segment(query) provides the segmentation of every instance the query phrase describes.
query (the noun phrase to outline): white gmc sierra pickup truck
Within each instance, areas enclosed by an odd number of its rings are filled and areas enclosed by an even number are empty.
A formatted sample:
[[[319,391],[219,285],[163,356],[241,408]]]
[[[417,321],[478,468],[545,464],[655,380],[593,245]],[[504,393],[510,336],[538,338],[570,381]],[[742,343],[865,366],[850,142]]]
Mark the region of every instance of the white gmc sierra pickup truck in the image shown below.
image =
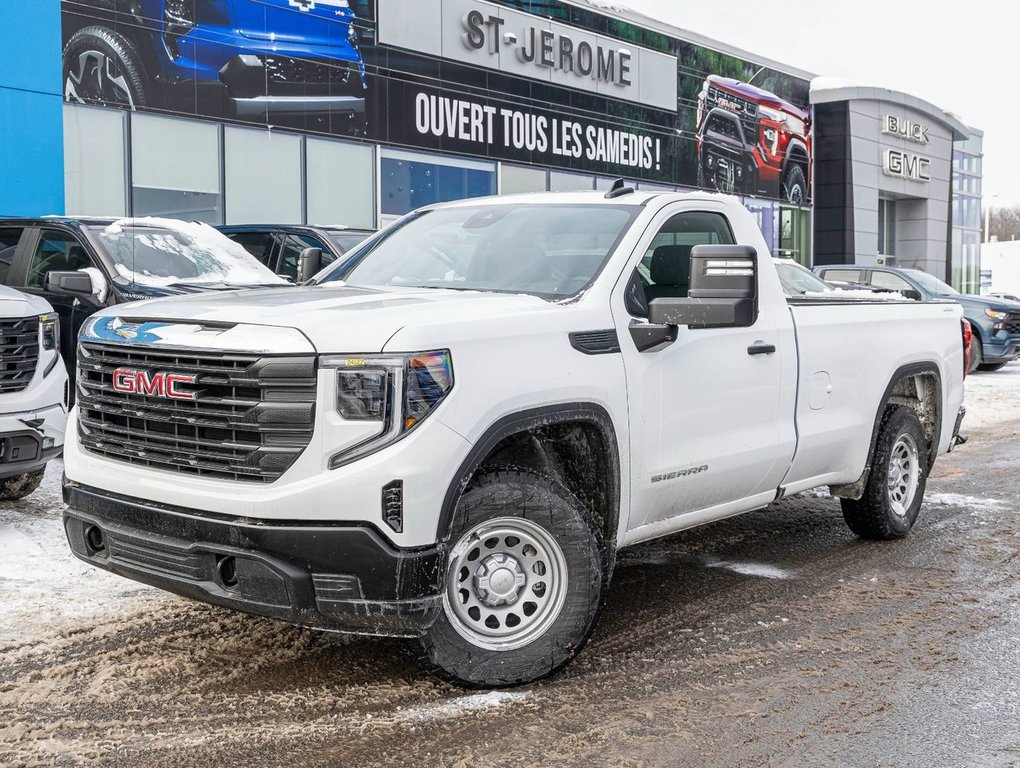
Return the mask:
[[[36,490],[42,481],[46,464],[62,451],[67,420],[67,371],[61,360],[59,347],[60,331],[58,318],[51,305],[44,299],[26,294],[5,286],[0,286],[0,501],[21,499]]]
[[[619,548],[765,506],[779,497],[829,485],[852,532],[869,539],[905,536],[916,520],[932,463],[960,439],[967,331],[958,304],[819,297],[787,299],[755,219],[734,198],[710,194],[651,194],[618,187],[610,193],[549,194],[467,201],[423,209],[384,229],[308,287],[162,299],[104,309],[85,325],[79,339],[76,424],[65,451],[66,534],[75,555],[101,568],[199,600],[317,628],[409,637],[423,663],[448,680],[471,686],[515,685],[552,673],[577,653],[593,629]]]

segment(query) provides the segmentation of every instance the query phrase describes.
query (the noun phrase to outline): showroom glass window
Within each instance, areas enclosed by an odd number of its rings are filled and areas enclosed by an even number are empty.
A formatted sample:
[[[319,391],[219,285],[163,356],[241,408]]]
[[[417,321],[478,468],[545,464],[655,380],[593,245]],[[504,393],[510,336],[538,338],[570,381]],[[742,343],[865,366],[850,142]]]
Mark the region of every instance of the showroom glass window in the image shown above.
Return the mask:
[[[321,225],[342,225],[352,228],[374,229],[376,225],[375,196],[375,150],[372,146],[340,141],[306,138],[306,159],[307,219],[309,223]]]
[[[65,179],[65,210],[69,216],[124,216],[128,214],[128,202],[126,192],[126,113],[121,110],[67,104],[63,106],[64,125]]]
[[[153,216],[203,222],[214,225],[224,223],[220,177],[220,130],[217,124],[135,113],[131,117],[132,196],[134,217]]]
[[[496,167],[494,163],[457,158],[383,149],[381,163],[381,184],[382,214],[387,217],[400,216],[423,206],[462,199],[492,195],[497,193],[497,180]]]
[[[276,224],[302,224],[303,208],[302,137],[281,132],[226,126],[225,130],[225,219],[227,224],[271,223]]]
[[[878,254],[885,256],[894,256],[896,252],[896,202],[880,198],[878,208]]]

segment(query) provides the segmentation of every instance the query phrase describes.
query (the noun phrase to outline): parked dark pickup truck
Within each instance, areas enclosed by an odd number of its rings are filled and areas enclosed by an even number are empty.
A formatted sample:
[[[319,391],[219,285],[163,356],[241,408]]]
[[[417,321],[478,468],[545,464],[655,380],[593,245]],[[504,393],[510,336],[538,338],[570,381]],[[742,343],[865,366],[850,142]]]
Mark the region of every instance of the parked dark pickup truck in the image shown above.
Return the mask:
[[[73,379],[78,332],[87,317],[100,308],[136,300],[232,288],[287,285],[285,281],[258,262],[248,252],[208,225],[163,219],[61,218],[48,217],[28,219],[0,219],[0,283],[46,299],[60,316],[61,348]]]
[[[303,251],[309,248],[319,249],[322,255],[320,267],[325,267],[333,263],[373,234],[373,230],[353,229],[341,226],[270,225],[250,224],[218,227],[219,231],[243,247],[263,264],[280,276],[294,281],[298,280],[300,258]]]
[[[885,267],[869,267],[858,265],[817,266],[814,271],[826,281],[894,290],[908,297],[920,300],[951,299],[963,306],[965,318],[971,323],[975,337],[971,365],[971,370],[979,369],[989,371],[997,370],[1020,356],[1020,303],[994,297],[963,294],[946,283],[923,271],[914,269]]]

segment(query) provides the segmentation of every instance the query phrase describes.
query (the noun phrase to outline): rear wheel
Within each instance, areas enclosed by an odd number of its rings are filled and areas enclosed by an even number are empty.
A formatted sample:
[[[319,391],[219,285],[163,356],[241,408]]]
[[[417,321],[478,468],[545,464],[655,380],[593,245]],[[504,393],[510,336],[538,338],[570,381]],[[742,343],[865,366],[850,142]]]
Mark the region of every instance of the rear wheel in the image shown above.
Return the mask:
[[[598,542],[579,501],[559,483],[527,470],[502,469],[486,472],[474,481],[459,503],[446,576],[442,614],[418,643],[418,656],[434,673],[454,683],[472,687],[502,687],[526,683],[551,674],[568,662],[585,644],[593,628],[601,603],[603,568]]]
[[[888,540],[904,537],[910,530],[916,521],[924,495],[928,471],[928,447],[921,423],[912,409],[902,406],[889,406],[880,426],[870,473],[864,494],[860,500],[842,499],[841,504],[844,518],[849,528],[860,537],[869,539]]]
[[[0,480],[0,501],[5,501],[22,499],[36,490],[43,480],[45,469],[6,478]]]

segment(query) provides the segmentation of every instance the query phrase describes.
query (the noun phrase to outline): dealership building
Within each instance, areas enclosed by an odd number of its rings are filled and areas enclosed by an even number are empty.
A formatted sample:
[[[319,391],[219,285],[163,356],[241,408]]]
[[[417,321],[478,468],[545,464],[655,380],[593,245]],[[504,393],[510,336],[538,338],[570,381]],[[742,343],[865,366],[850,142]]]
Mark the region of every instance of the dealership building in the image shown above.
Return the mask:
[[[34,0],[0,4],[0,22],[9,34],[0,56],[0,215],[162,216],[213,223],[308,223],[377,228],[422,205],[474,196],[548,190],[606,189],[620,176],[641,189],[710,189],[737,195],[755,215],[774,253],[811,264],[891,264],[922,268],[966,291],[979,292],[982,133],[914,95],[838,83],[636,14],[571,0]]]

